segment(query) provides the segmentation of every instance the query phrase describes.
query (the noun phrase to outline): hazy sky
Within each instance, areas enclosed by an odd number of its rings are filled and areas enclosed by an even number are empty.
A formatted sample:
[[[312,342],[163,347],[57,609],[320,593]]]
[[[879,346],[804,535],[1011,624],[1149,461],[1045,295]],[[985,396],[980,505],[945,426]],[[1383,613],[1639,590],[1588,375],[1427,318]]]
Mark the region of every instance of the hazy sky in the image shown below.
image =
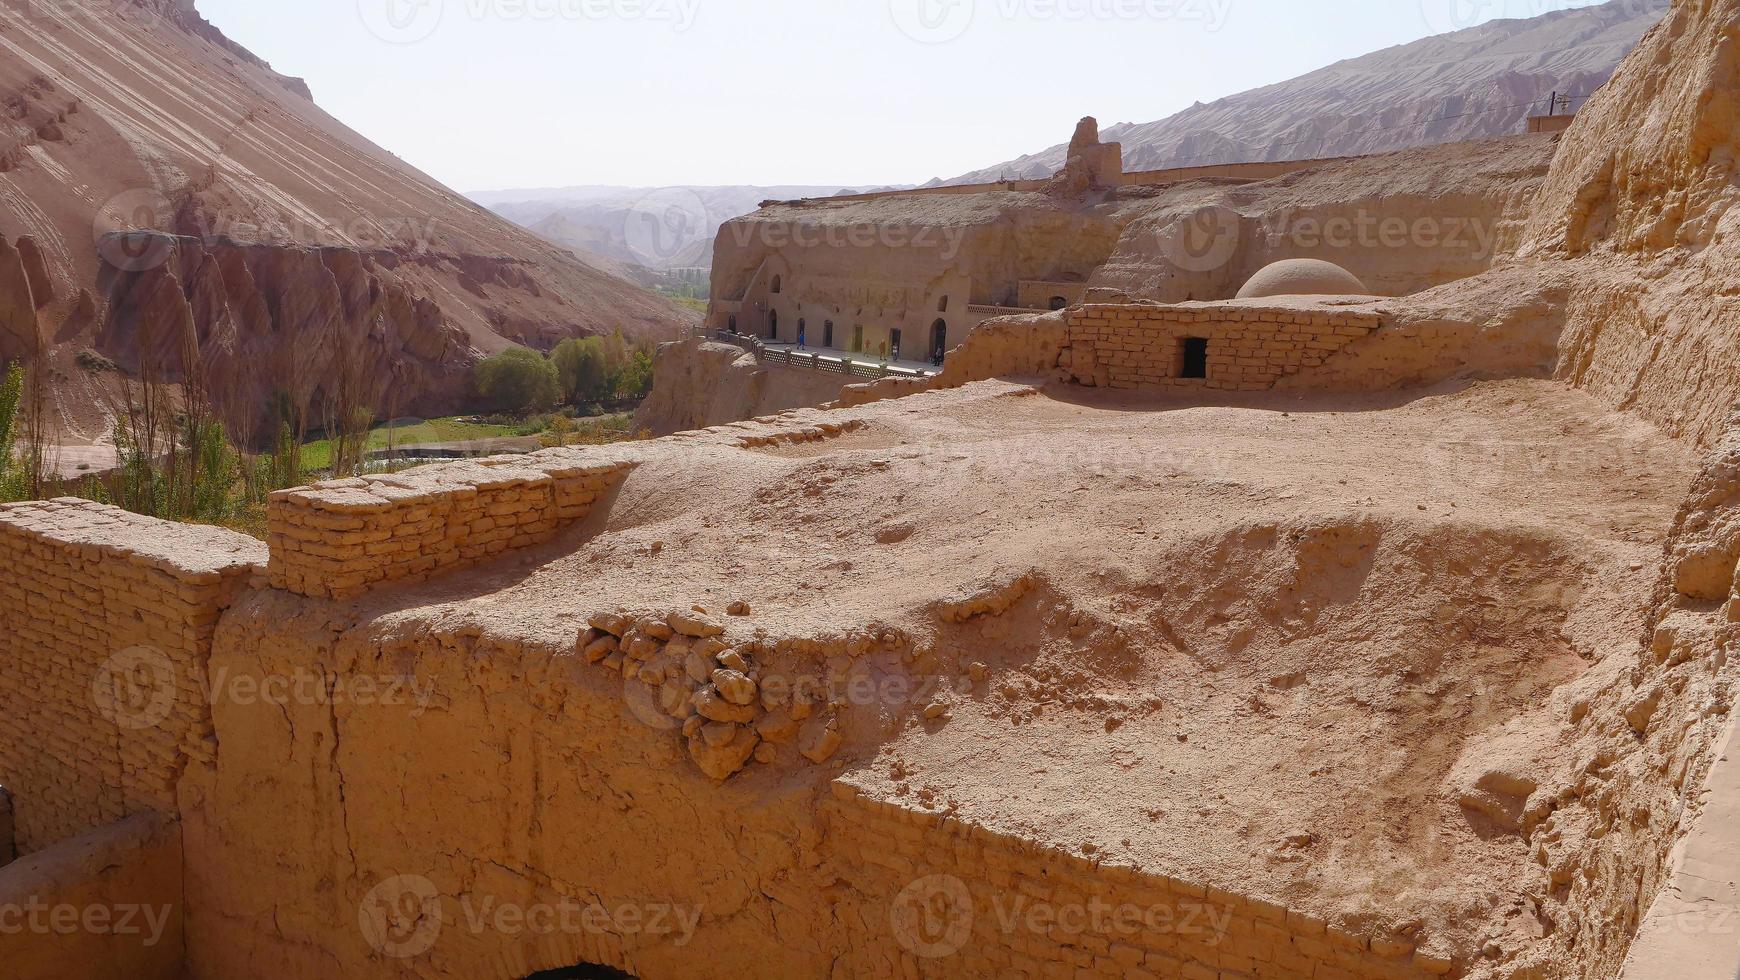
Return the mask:
[[[281,71],[307,78],[320,105],[365,135],[456,189],[464,191],[587,184],[886,184],[949,177],[1065,141],[1079,116],[1095,114],[1103,125],[1156,120],[1188,106],[1305,73],[1335,61],[1498,17],[1528,17],[1597,0],[197,0],[202,14]]]

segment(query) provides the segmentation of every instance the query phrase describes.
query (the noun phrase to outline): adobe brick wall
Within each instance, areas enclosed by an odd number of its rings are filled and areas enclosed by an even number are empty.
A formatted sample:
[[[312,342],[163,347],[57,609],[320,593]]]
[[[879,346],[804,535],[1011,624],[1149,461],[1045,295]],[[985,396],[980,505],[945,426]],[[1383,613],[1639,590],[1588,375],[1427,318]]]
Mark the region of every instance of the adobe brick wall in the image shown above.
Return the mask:
[[[1168,388],[1179,390],[1263,391],[1302,371],[1323,366],[1333,355],[1385,325],[1382,313],[1326,308],[1307,298],[1288,300],[1162,305],[1142,304],[1089,304],[1053,313],[1001,317],[983,322],[947,357],[941,374],[923,381],[892,379],[846,387],[837,406],[850,407],[997,378],[1028,377],[1115,389]],[[1182,341],[1194,337],[1209,340],[1207,379],[1182,379]],[[1335,387],[1346,387],[1347,378],[1336,378]]]
[[[304,596],[346,599],[386,584],[415,582],[481,562],[504,552],[550,540],[561,528],[586,519],[598,498],[619,483],[634,464],[622,451],[604,447],[553,450],[522,457],[505,457],[422,467],[399,474],[338,481],[274,493],[268,504],[271,585]]]
[[[1100,387],[1123,388],[1161,387],[1251,391],[1268,390],[1284,377],[1321,365],[1333,354],[1382,326],[1382,318],[1374,313],[1234,304],[1195,304],[1183,306],[1089,305],[1067,310],[1068,344],[1059,361],[1071,380]],[[1185,338],[1200,338],[1208,340],[1207,379],[1180,378]]]
[[[846,842],[836,860],[842,878],[863,894],[889,897],[889,906],[868,908],[856,921],[850,954],[860,975],[920,977],[997,976],[1214,979],[1319,978],[1326,980],[1433,978],[1450,974],[1453,964],[1399,943],[1375,943],[1274,903],[1128,867],[1095,864],[1092,860],[962,821],[869,798],[845,782],[835,782],[823,839]]]
[[[265,545],[225,530],[158,521],[80,499],[0,505],[0,619],[7,625],[0,633],[0,782],[12,793],[17,850],[24,855],[145,810],[174,814],[176,782],[189,764],[214,762],[211,719],[202,686],[218,615],[264,569]]]

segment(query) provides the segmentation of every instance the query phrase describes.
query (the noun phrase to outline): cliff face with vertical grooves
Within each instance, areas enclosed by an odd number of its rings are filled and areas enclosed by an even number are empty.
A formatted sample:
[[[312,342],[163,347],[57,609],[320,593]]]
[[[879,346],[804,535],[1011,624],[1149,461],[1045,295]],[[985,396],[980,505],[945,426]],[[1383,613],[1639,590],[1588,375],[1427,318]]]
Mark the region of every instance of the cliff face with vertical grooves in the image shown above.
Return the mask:
[[[1677,0],[1669,14],[1563,137],[1554,165],[1533,207],[1521,241],[1524,256],[1566,258],[1577,268],[1579,283],[1568,304],[1561,375],[1616,404],[1637,410],[1670,431],[1710,445],[1719,440],[1733,406],[1740,400],[1740,284],[1740,86],[1740,5],[1730,0]]]
[[[135,0],[57,4],[0,0],[0,359],[42,350],[65,376],[77,351],[92,347],[126,369],[177,381],[187,373],[187,340],[200,341],[202,369],[237,426],[252,431],[281,396],[320,404],[340,363],[351,363],[383,393],[376,413],[441,413],[466,407],[470,364],[514,343],[547,348],[564,337],[621,330],[630,340],[670,340],[693,316],[474,206],[345,127],[314,105],[300,81],[282,76],[202,20],[189,0]],[[102,412],[61,399],[70,441],[99,438],[109,429]]]

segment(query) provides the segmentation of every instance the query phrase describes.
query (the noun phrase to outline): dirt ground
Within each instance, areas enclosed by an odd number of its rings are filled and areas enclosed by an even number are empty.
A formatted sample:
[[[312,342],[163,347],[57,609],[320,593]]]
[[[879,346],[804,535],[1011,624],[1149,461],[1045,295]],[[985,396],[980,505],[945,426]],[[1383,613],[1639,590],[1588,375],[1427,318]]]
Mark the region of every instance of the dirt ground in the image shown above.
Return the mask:
[[[1644,424],[1553,381],[1503,381],[1445,388],[1407,399],[1256,398],[1236,407],[1202,407],[1145,396],[989,382],[865,408],[867,427],[828,441],[759,449],[707,447],[650,461],[631,476],[604,518],[564,541],[395,601],[396,614],[441,629],[463,618],[494,632],[554,643],[598,609],[751,603],[755,625],[774,637],[827,638],[895,627],[922,647],[917,673],[852,709],[844,778],[874,793],[1119,862],[1132,863],[1357,923],[1364,916],[1416,925],[1461,947],[1528,937],[1524,883],[1538,872],[1503,800],[1480,802],[1495,770],[1544,783],[1578,751],[1565,719],[1586,693],[1612,684],[1635,650],[1675,507],[1695,474],[1693,455]],[[952,623],[949,603],[999,595],[1006,611]]]

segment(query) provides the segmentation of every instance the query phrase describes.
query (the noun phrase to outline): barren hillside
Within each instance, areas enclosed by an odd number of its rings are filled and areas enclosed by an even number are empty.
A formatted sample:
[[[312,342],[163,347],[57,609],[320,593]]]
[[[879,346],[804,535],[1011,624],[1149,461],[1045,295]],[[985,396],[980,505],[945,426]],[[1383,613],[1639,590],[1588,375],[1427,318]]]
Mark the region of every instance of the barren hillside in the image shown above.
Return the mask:
[[[242,425],[258,424],[275,394],[317,404],[329,380],[347,373],[366,376],[379,412],[434,413],[462,405],[473,359],[516,342],[545,347],[564,337],[620,329],[633,338],[666,339],[676,334],[689,315],[470,203],[339,123],[310,100],[306,86],[273,71],[201,19],[190,0],[137,0],[52,4],[0,1],[0,284],[29,283],[0,297],[0,357],[16,356],[42,343],[51,348],[72,440],[101,438],[108,426],[93,404],[104,383],[71,363],[77,351],[92,347],[128,370],[178,380],[192,366],[183,353],[197,338],[203,369],[222,408]]]
[[[1573,109],[1604,84],[1646,31],[1660,20],[1670,0],[1617,0],[1600,6],[1556,11],[1536,18],[1494,21],[1475,28],[1425,39],[1335,64],[1296,79],[1195,106],[1161,121],[1109,127],[1103,138],[1122,142],[1129,171],[1238,162],[1307,159],[1364,154],[1524,132],[1527,116],[1544,113],[1553,92],[1574,97]],[[1066,147],[1062,145],[970,173],[944,183],[967,183],[1049,176],[1063,165]]]

